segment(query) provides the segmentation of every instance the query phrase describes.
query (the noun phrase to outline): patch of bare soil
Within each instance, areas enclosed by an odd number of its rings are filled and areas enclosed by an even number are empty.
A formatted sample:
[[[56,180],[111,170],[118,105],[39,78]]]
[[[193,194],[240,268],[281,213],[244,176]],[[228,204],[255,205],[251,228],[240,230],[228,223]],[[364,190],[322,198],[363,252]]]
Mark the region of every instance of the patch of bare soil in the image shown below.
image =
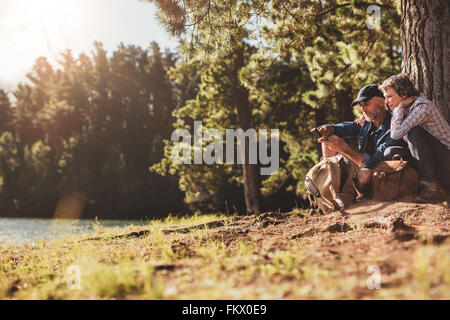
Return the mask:
[[[332,270],[341,269],[343,277],[364,279],[368,277],[367,268],[375,262],[381,271],[383,288],[398,288],[408,284],[413,277],[414,254],[419,247],[428,244],[439,246],[450,237],[450,209],[441,204],[421,204],[402,202],[381,202],[363,201],[349,207],[343,212],[336,212],[326,215],[311,215],[305,211],[294,211],[289,213],[267,212],[259,215],[241,216],[183,228],[173,227],[163,231],[166,234],[180,235],[172,244],[172,251],[193,259],[198,257],[194,248],[200,242],[205,242],[212,239],[221,241],[228,247],[232,248],[239,242],[257,244],[261,249],[264,243],[271,242],[273,250],[297,249],[302,252],[305,261],[313,265],[319,265],[321,269]],[[351,296],[359,299],[373,296],[373,291],[359,287]],[[114,237],[139,237],[149,235],[148,229]],[[157,268],[170,271],[181,266],[164,265]],[[261,250],[260,259],[269,259],[265,253]],[[209,232],[199,233],[193,232],[206,228]],[[282,298],[293,298],[288,295]],[[348,263],[348,268],[342,267]]]
[[[209,224],[168,231],[186,233],[196,229],[208,227],[211,231],[206,237],[222,240],[227,246],[240,241],[263,242],[272,239],[275,250],[292,247],[294,241],[301,239],[301,244],[297,243],[305,256],[305,261],[318,264],[327,269],[332,270],[340,263],[352,262],[353,268],[344,276],[368,277],[366,268],[376,260],[382,275],[381,287],[388,288],[399,287],[411,279],[414,253],[418,245],[429,244],[439,245],[450,237],[450,210],[441,204],[421,204],[401,202],[381,202],[364,201],[347,208],[344,213],[336,212],[326,215],[315,215],[296,213],[285,213],[269,212],[258,215],[246,216],[211,222]],[[358,299],[371,294],[370,290],[361,290],[355,295]]]
[[[212,230],[210,236],[222,239],[226,242],[236,241],[240,238],[250,238],[256,241],[260,238],[267,239],[271,237],[275,238],[280,244],[291,239],[312,237],[317,238],[324,237],[329,238],[333,236],[339,237],[344,233],[355,231],[360,231],[360,236],[370,232],[382,235],[385,243],[391,243],[395,241],[402,242],[414,240],[424,243],[430,241],[437,244],[444,242],[450,235],[450,210],[440,204],[421,204],[401,202],[377,202],[365,201],[347,208],[344,213],[336,212],[326,215],[316,215],[288,213],[268,212],[258,215],[238,217],[227,220],[219,220],[200,225],[179,229],[165,230],[164,233],[187,233],[194,230],[208,228]],[[358,236],[353,233],[353,239],[357,240]]]

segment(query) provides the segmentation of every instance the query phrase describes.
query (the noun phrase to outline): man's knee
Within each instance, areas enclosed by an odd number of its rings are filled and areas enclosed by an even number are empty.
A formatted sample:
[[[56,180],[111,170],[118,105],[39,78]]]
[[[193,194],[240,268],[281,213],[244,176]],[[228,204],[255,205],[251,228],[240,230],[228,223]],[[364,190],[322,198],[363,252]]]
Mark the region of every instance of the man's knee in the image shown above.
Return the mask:
[[[330,158],[337,155],[337,152],[333,150],[324,144],[322,144],[322,154],[324,158]]]

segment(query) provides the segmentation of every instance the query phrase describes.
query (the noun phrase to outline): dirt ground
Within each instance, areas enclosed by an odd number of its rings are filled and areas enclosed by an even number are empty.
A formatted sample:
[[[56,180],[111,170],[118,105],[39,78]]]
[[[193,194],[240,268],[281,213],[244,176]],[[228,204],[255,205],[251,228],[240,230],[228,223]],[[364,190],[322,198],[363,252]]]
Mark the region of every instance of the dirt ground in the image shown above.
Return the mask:
[[[343,211],[325,215],[311,214],[306,210],[294,210],[288,213],[270,212],[248,216],[198,215],[151,222],[146,226],[131,226],[124,228],[99,228],[95,236],[89,234],[54,242],[0,248],[0,298],[13,299],[217,299],[442,299],[450,299],[450,211],[445,204],[421,204],[402,202],[359,202]],[[71,290],[66,284],[66,269],[74,264],[80,269],[82,290]]]
[[[450,279],[432,279],[433,268],[431,259],[448,261],[450,254],[449,238],[450,234],[450,210],[444,204],[421,204],[402,202],[378,202],[364,201],[347,208],[343,213],[337,212],[326,215],[310,215],[304,211],[285,213],[270,212],[257,216],[236,217],[229,220],[214,221],[207,224],[186,228],[166,229],[165,234],[176,233],[187,234],[173,244],[173,251],[182,250],[189,251],[190,246],[200,239],[188,235],[194,230],[200,228],[209,228],[208,240],[212,237],[222,241],[230,247],[239,242],[262,244],[272,240],[273,251],[277,250],[292,249],[293,243],[301,249],[303,258],[308,264],[320,266],[322,270],[339,270],[343,278],[349,279],[356,278],[359,283],[373,274],[373,265],[381,273],[379,288],[388,289],[381,294],[382,290],[367,290],[367,286],[355,285],[351,294],[343,293],[343,298],[422,298],[416,294],[408,294],[408,290],[418,290],[417,286],[423,281],[429,290],[424,298],[433,298],[433,286],[440,286],[438,298],[450,298],[449,286]],[[298,294],[286,292],[281,298],[286,299],[298,299]],[[264,252],[260,253],[258,259],[270,259]],[[448,277],[448,270],[436,270],[445,273],[443,277]],[[427,254],[427,248],[434,250],[433,254]],[[421,273],[425,272],[425,280],[421,279]],[[195,260],[195,252],[191,256]],[[410,286],[413,281],[415,285]]]

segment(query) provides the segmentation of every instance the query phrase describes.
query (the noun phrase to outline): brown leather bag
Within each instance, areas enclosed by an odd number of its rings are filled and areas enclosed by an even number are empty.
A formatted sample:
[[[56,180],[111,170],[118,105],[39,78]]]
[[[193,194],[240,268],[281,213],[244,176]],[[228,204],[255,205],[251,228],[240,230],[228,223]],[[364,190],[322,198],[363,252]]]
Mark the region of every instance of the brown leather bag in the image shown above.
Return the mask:
[[[372,199],[378,201],[391,201],[395,200],[412,201],[415,197],[417,195],[419,182],[419,175],[411,166],[408,162],[402,159],[398,155],[394,155],[393,160],[380,162],[374,170],[372,181]]]

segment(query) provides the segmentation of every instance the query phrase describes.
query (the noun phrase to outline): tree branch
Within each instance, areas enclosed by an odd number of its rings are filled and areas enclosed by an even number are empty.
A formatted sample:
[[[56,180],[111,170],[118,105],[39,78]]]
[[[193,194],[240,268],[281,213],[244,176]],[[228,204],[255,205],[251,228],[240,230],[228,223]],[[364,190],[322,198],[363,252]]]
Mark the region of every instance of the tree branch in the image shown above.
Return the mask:
[[[316,18],[318,18],[323,15],[342,7],[348,6],[353,4],[350,2],[346,2],[348,3],[344,3],[336,5],[325,10],[324,10],[317,15]],[[394,9],[392,6],[388,5],[381,4],[372,2],[357,2],[356,5],[375,5],[383,8]]]

